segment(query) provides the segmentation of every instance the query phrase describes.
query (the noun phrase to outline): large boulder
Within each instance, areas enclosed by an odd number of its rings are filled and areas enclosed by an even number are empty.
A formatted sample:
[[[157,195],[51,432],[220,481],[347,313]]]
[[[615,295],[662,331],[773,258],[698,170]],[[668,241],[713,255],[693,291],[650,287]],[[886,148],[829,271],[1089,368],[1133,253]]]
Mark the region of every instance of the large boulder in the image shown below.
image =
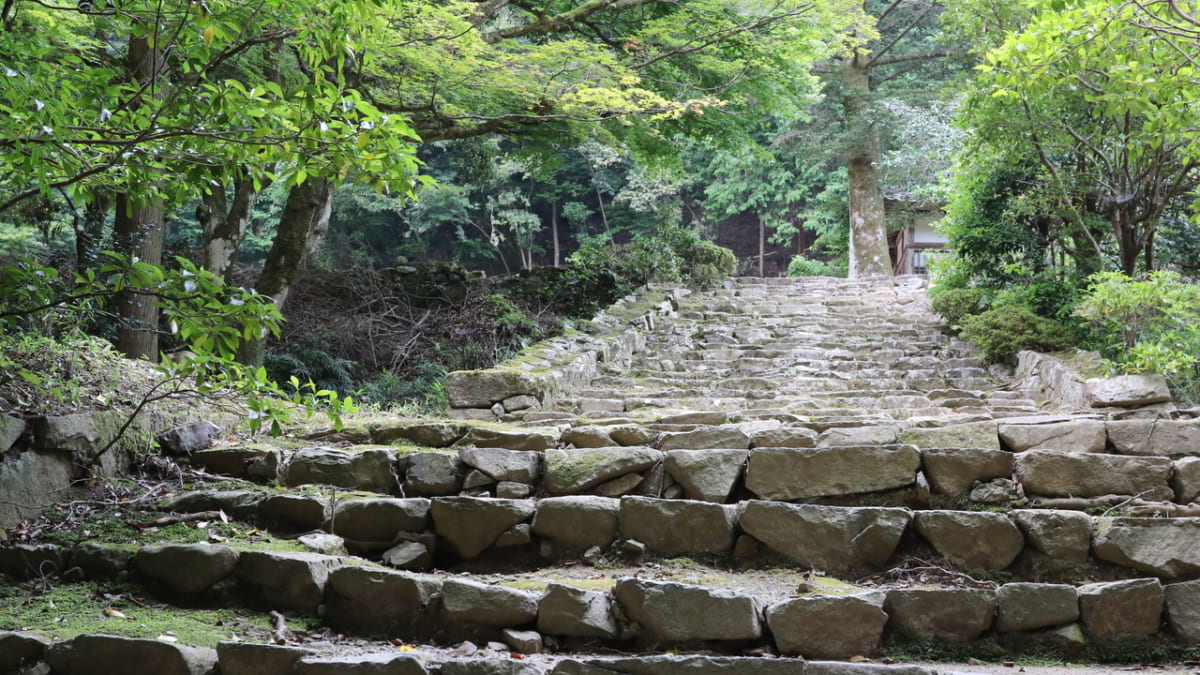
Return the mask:
[[[474,558],[493,545],[501,535],[514,526],[533,517],[536,507],[534,502],[525,500],[499,499],[486,499],[466,497],[445,497],[432,500],[430,511],[437,534],[449,543],[452,549],[465,559]]]
[[[213,448],[199,451],[190,456],[192,465],[201,466],[216,473],[258,481],[274,481],[277,477],[281,454],[279,449],[256,445]]]
[[[449,621],[463,621],[496,627],[515,627],[532,623],[537,616],[539,595],[531,592],[468,580],[451,578],[444,581],[442,587],[442,601],[445,619]]]
[[[912,516],[912,512],[901,508],[800,505],[761,501],[749,501],[739,504],[738,521],[740,528],[754,538],[805,567],[837,574],[855,574],[878,570],[890,560]]]
[[[379,448],[368,448],[356,450],[348,450],[332,448],[309,448],[296,451],[287,466],[284,481],[286,485],[291,486],[314,483],[384,493],[394,493],[397,488],[397,471],[395,450]]]
[[[1200,421],[1196,420],[1182,421],[1153,419],[1151,420],[1132,420],[1110,421],[1106,423],[1108,439],[1117,453],[1128,455],[1142,455],[1175,457],[1200,455]]]
[[[62,492],[70,488],[73,478],[73,467],[70,451],[42,451],[34,450],[19,452],[15,450],[6,454],[0,453],[4,458],[0,465],[0,494],[6,496],[0,502],[0,527],[10,527],[18,525],[24,520],[36,518],[43,509],[57,503]]]
[[[685,495],[691,499],[710,502],[723,503],[727,501],[745,466],[748,454],[745,450],[732,449],[718,450],[673,450],[666,453],[665,468],[668,474],[682,486]]]
[[[1011,514],[1013,519],[1021,530],[1030,546],[1049,557],[1067,563],[1084,563],[1089,556],[1092,534],[1092,518],[1083,512],[1064,510],[1037,510],[1023,509],[1015,511]]]
[[[854,446],[804,449],[761,448],[750,451],[745,480],[746,487],[761,499],[785,501],[817,497],[855,494],[899,488],[914,484],[921,457],[916,448],[910,445],[891,446]]]
[[[538,501],[532,528],[533,534],[559,542],[569,547],[584,550],[593,546],[606,547],[616,539],[620,515],[620,500],[597,496],[579,495],[545,498]]]
[[[199,421],[178,426],[154,435],[154,440],[165,453],[173,455],[190,455],[198,451],[210,448],[221,431],[217,425],[208,421]]]
[[[906,588],[888,590],[884,607],[891,625],[911,637],[962,642],[976,639],[991,627],[995,610],[995,596],[993,591],[978,589],[937,589]]]
[[[936,493],[948,495],[957,495],[968,492],[977,480],[986,482],[996,478],[1010,477],[1012,473],[1013,459],[1012,453],[1003,451],[979,448],[929,448],[921,450],[923,471],[932,488]]]
[[[611,639],[618,635],[618,628],[613,613],[611,596],[607,593],[585,590],[554,583],[548,585],[545,593],[539,602],[537,614],[537,629],[544,634],[591,638]]]
[[[735,535],[736,507],[689,500],[669,500],[640,497],[623,497],[620,502],[619,524],[621,535],[644,543],[649,552],[666,556],[725,552],[732,549]]]
[[[46,658],[55,675],[92,675],[98,673],[154,673],[158,675],[205,675],[216,662],[216,650],[192,647],[150,639],[137,639],[105,635],[81,635],[66,641],[53,644],[47,649]]]
[[[11,673],[26,672],[19,670],[25,666],[31,666],[42,659],[45,653],[47,645],[44,638],[40,639],[36,637],[16,632],[0,631],[0,673]]]
[[[995,627],[997,631],[1004,632],[1027,631],[1072,623],[1079,618],[1079,605],[1075,587],[1064,584],[1030,583],[1009,583],[1000,587],[996,594],[997,612]]]
[[[1104,452],[1107,440],[1104,422],[1097,420],[1077,420],[1045,424],[1001,423],[998,428],[999,436],[1006,446],[1014,452],[1023,452],[1029,450],[1058,450],[1066,452]]]
[[[558,449],[547,450],[544,455],[545,487],[548,492],[559,495],[578,493],[621,476],[651,468],[663,460],[663,453],[647,447],[612,447],[610,448]]]
[[[201,593],[207,590],[214,584],[232,573],[238,561],[239,554],[228,546],[204,544],[168,545],[147,546],[140,549],[134,557],[134,563],[138,570],[171,592],[188,595]]]
[[[622,578],[617,581],[613,593],[626,616],[638,625],[641,639],[653,643],[672,643],[702,641],[745,641],[758,639],[762,636],[761,608],[756,598],[736,594],[730,591],[668,582],[658,582],[633,578]]]
[[[1101,639],[1116,639],[1152,635],[1158,632],[1164,605],[1164,594],[1162,584],[1156,579],[1133,579],[1121,581],[1092,583],[1081,586],[1077,589],[1080,603],[1080,617],[1085,630],[1090,637]]]
[[[1092,545],[1095,556],[1099,559],[1115,563],[1166,579],[1197,576],[1200,571],[1200,519],[1114,518],[1099,518],[1096,524]]]
[[[1136,495],[1153,500],[1170,500],[1174,496],[1169,484],[1171,472],[1171,460],[1161,457],[1132,457],[1102,454],[1080,454],[1055,451],[1035,450],[1017,454],[1014,464],[1016,477],[1022,484],[1027,494],[1050,497],[1088,497],[1108,495]]]
[[[373,443],[389,444],[398,439],[408,440],[419,446],[437,448],[450,446],[464,436],[467,431],[466,425],[452,422],[421,422],[410,420],[389,420],[369,425],[370,437]]]
[[[1004,514],[984,512],[940,510],[928,510],[915,513],[913,521],[918,532],[952,563],[964,569],[997,571],[1007,568],[1024,548],[1024,538],[1015,524]]]
[[[803,656],[808,659],[848,659],[854,656],[866,656],[878,651],[888,616],[883,610],[884,594],[876,592],[849,596],[820,596],[795,598],[767,607],[766,620],[780,653]]]
[[[428,639],[433,633],[435,615],[441,591],[441,583],[434,578],[418,574],[374,568],[347,566],[333,571],[328,578],[325,599],[327,624],[336,630],[369,637],[393,637],[400,635],[418,639]]]
[[[329,515],[329,500],[319,497],[296,494],[272,494],[262,499],[257,508],[258,516],[263,520],[274,525],[281,525],[288,529],[299,530],[312,530],[322,528]]]
[[[450,399],[451,406],[457,408],[489,408],[494,404],[514,396],[529,395],[541,401],[545,401],[554,389],[553,378],[506,368],[494,368],[486,370],[456,371],[449,373],[446,378],[446,389]]]

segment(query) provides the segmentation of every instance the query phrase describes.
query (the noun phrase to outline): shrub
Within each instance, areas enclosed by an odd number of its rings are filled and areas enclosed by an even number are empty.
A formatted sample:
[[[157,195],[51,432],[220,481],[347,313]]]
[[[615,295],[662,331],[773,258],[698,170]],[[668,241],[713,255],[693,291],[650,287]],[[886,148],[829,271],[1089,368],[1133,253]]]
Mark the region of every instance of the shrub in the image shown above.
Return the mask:
[[[979,347],[989,362],[1011,362],[1019,350],[1030,349],[1042,351],[1053,351],[1073,346],[1072,332],[1062,323],[1039,316],[1027,307],[1019,305],[1002,305],[964,319],[961,336]]]
[[[931,301],[932,309],[944,318],[953,330],[960,330],[965,320],[969,317],[979,314],[985,310],[984,301],[985,291],[980,288],[950,288],[942,291],[934,296]]]
[[[787,277],[810,277],[817,276],[844,277],[846,273],[835,265],[822,261],[800,256],[795,256],[790,261],[786,273]]]

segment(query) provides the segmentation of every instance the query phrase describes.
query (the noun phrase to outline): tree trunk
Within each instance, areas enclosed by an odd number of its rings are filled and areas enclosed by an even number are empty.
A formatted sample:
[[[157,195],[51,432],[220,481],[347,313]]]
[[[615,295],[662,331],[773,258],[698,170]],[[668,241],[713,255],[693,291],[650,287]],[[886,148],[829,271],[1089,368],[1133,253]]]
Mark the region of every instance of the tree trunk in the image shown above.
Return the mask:
[[[561,254],[558,226],[557,217],[558,211],[556,202],[551,203],[551,227],[553,243],[553,256],[552,265],[556,268],[560,266],[560,252]]]
[[[758,219],[759,224],[758,231],[758,262],[760,277],[765,277],[765,258],[766,228],[763,220],[760,216]]]
[[[202,196],[201,204],[196,207],[196,215],[202,227],[204,240],[203,264],[205,268],[230,282],[233,259],[245,235],[252,218],[252,212],[260,193],[255,187],[245,170],[239,170],[234,182],[232,204],[227,204],[223,182],[213,186],[211,192]]]
[[[881,153],[878,129],[872,120],[870,108],[869,55],[859,54],[845,60],[842,71],[848,147],[846,156],[849,185],[849,278],[855,278],[873,275],[892,275],[892,267],[888,250],[883,197],[880,188],[877,168]]]
[[[117,250],[142,262],[157,265],[161,264],[162,256],[164,225],[164,211],[161,201],[132,199],[127,194],[119,194],[116,200],[116,211],[114,225],[114,237]],[[152,297],[131,289],[122,293],[118,299],[118,311],[121,321],[117,344],[118,350],[130,358],[144,358],[153,362],[158,361],[158,326],[159,310]]]
[[[278,307],[282,308],[292,285],[303,268],[306,258],[319,244],[319,240],[327,230],[331,213],[334,185],[330,179],[312,177],[291,188],[278,225],[277,231],[255,288],[259,293],[270,296]],[[239,353],[239,362],[256,367],[262,364],[265,344],[264,337],[246,342]]]
[[[163,203],[158,197],[144,196],[153,192],[152,186],[140,186],[141,197],[124,194],[117,195],[114,227],[114,237],[117,250],[146,263],[161,265],[165,221]],[[153,362],[158,360],[157,337],[158,307],[149,296],[127,291],[118,300],[118,310],[122,325],[118,335],[117,349],[130,358],[145,358]],[[148,97],[157,98],[163,96],[165,64],[162,53],[150,45],[147,36],[135,36],[130,38],[127,54],[126,67],[129,74],[146,89]]]

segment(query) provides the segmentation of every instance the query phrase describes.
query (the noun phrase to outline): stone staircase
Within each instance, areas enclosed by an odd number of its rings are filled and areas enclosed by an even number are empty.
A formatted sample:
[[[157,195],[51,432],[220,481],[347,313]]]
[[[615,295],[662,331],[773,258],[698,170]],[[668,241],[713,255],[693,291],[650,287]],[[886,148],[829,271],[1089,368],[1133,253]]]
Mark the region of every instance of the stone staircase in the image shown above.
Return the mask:
[[[273,640],[222,641],[214,647],[91,634],[47,645],[35,630],[0,633],[0,672],[205,672],[215,664],[220,674],[403,673],[555,675],[761,673],[924,675],[973,671],[971,666],[896,664],[921,652],[986,659],[1049,653],[1091,659],[1188,651],[1200,637],[1200,424],[1162,403],[1063,410],[1024,391],[1019,381],[977,359],[971,346],[945,335],[929,309],[921,279],[736,279],[714,292],[632,299],[597,320],[590,335],[571,335],[534,348],[496,370],[451,374],[451,420],[365,419],[272,445],[231,441],[180,458],[214,483],[173,491],[152,513],[233,523],[201,543],[13,545],[0,548],[0,570],[20,579],[64,571],[85,579],[137,584],[165,607],[236,607],[260,626],[274,626]]]

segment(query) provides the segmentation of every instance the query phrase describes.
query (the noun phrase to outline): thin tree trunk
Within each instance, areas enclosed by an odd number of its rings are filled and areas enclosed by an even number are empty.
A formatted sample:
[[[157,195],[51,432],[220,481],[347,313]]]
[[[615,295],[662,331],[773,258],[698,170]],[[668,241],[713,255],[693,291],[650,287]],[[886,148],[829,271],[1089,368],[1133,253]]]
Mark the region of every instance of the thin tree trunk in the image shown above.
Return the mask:
[[[109,193],[97,190],[91,194],[81,219],[77,219],[75,230],[77,266],[80,270],[89,269],[94,266],[101,243],[104,237],[104,229],[107,216],[112,206],[112,199]]]
[[[877,166],[881,155],[878,129],[871,118],[870,108],[869,55],[858,54],[844,61],[842,72],[844,91],[844,104],[848,137],[847,164],[849,184],[849,278],[855,278],[873,275],[892,275],[892,270],[888,249],[883,197],[880,189]]]
[[[255,287],[258,292],[271,297],[276,305],[282,308],[292,286],[302,270],[306,259],[327,230],[331,211],[334,188],[332,180],[311,177],[298,185],[292,187],[280,218],[276,234]],[[239,360],[246,365],[259,366],[263,360],[265,340],[261,338],[245,343],[239,353]]]
[[[766,229],[765,224],[762,218],[758,216],[758,232],[759,236],[758,239],[758,264],[760,273],[760,277],[765,277],[765,257]]]
[[[552,210],[551,215],[551,225],[553,245],[553,256],[552,265],[556,268],[560,266],[560,244],[557,217],[558,210],[557,207],[557,202],[552,202],[551,206]]]

